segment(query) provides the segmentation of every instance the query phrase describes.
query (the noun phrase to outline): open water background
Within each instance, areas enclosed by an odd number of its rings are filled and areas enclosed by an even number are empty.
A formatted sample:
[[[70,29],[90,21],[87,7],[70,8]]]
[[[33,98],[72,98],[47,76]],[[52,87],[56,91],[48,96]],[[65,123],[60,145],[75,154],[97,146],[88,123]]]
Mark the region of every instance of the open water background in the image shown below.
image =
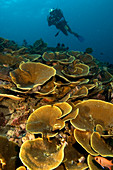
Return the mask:
[[[91,47],[93,51],[92,55],[101,61],[108,62],[113,64],[113,0],[0,0],[0,37],[6,38],[12,40],[21,45],[25,38],[29,44],[33,44],[37,40],[41,38],[48,44],[48,46],[56,47],[57,43],[64,43],[66,47],[68,46],[70,50],[74,50],[85,51],[86,48]],[[47,20],[47,16],[50,8],[59,8],[62,10],[65,17],[68,23],[72,30],[85,37],[85,41],[81,43],[72,35],[66,36],[62,33],[61,33],[56,37],[53,36],[58,32],[55,26],[48,27]]]

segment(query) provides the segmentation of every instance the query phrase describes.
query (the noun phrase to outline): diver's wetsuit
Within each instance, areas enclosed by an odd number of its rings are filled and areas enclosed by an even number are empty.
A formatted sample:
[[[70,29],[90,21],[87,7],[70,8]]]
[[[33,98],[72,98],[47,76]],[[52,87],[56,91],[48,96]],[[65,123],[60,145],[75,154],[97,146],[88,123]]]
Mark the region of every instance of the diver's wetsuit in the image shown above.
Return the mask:
[[[68,25],[65,19],[61,10],[59,9],[55,9],[51,12],[50,12],[49,16],[47,18],[48,24],[49,26],[54,25],[55,25],[57,29],[61,30],[65,35],[68,35],[68,31],[69,32],[75,36],[81,41],[83,39],[83,38],[76,33],[72,31],[70,27]],[[57,36],[59,32],[55,35]],[[80,39],[81,37],[81,40]]]
[[[67,26],[67,23],[63,15],[61,10],[59,9],[54,9],[51,13],[50,11],[50,16],[48,16],[47,20],[48,18],[48,25],[50,25],[48,26],[55,25],[57,29],[59,29],[66,35],[68,35],[67,30],[68,32],[68,27],[71,32],[71,28],[70,30],[69,26]]]

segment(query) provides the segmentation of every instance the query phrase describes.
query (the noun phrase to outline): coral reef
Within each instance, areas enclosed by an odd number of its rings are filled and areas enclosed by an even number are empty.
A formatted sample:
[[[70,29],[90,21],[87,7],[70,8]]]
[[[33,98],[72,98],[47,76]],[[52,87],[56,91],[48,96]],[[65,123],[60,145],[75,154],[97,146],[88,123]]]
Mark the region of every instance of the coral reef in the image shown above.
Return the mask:
[[[51,170],[53,169],[60,170],[89,169],[96,170],[103,168],[95,161],[95,157],[99,155],[111,161],[113,157],[113,76],[113,69],[111,64],[100,62],[90,54],[92,49],[87,47],[86,52],[74,51],[70,50],[63,45],[58,44],[57,47],[48,47],[46,43],[44,43],[42,39],[38,40],[32,45],[28,45],[26,41],[23,42],[23,46],[19,46],[14,42],[0,37],[0,169],[9,170],[36,170]]]

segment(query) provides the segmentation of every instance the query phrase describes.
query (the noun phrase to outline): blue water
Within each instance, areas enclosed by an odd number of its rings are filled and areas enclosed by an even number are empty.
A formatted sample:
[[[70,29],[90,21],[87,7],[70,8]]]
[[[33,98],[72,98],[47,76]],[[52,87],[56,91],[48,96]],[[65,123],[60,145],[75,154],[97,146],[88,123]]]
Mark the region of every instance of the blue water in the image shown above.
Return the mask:
[[[23,41],[23,39],[27,39],[28,44],[33,44],[37,40],[41,38],[50,46],[54,47],[59,43],[63,43],[68,46],[70,50],[74,50],[85,51],[86,48],[91,47],[93,51],[92,55],[101,61],[113,63],[113,0],[0,0],[0,37],[6,38],[12,40],[21,45]],[[58,8],[62,9],[64,15],[68,23],[72,30],[85,37],[85,41],[81,43],[74,36],[70,34],[66,37],[61,31],[57,37],[53,36],[57,33],[57,29],[53,26],[49,27],[47,23],[47,16],[50,8]]]

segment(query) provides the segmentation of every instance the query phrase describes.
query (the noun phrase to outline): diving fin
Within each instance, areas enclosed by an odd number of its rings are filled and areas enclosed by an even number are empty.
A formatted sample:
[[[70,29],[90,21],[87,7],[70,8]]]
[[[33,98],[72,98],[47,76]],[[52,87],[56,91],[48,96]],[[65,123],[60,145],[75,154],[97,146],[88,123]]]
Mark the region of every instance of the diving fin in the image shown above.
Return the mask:
[[[60,31],[58,31],[55,35],[55,37],[58,36],[58,35]]]

